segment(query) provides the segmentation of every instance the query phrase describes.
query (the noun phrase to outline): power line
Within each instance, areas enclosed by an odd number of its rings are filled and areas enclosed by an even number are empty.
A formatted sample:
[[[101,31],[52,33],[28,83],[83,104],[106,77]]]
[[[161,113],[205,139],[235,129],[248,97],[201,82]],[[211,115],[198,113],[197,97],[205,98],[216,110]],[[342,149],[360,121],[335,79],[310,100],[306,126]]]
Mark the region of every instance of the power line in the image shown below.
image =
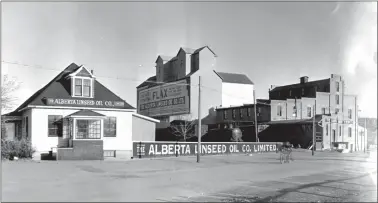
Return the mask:
[[[173,84],[181,86],[189,86],[198,87],[198,85],[183,84],[179,84],[179,82],[161,82],[145,80],[141,81],[142,80],[137,80],[133,78],[118,77],[102,76],[96,75],[96,77],[110,79],[123,80],[135,82],[140,83],[144,83],[144,82],[148,83],[157,84]],[[63,71],[59,69],[49,68],[44,67],[40,66],[34,66],[20,63],[16,62],[0,61],[3,63],[17,65],[24,66],[24,67],[40,69],[47,70],[63,72],[71,72],[69,71]]]
[[[198,84],[193,85],[189,84],[181,84],[178,82],[161,82],[146,80],[140,81],[142,80],[137,80],[133,78],[118,77],[114,77],[106,76],[96,75],[96,77],[110,79],[122,80],[135,82],[142,83],[146,83],[162,85],[167,84],[172,85],[185,86],[198,87]],[[15,65],[18,65],[26,67],[31,68],[46,70],[64,72],[60,69],[48,68],[40,66],[39,66],[24,64],[18,62],[0,61],[3,63]],[[241,97],[240,95],[225,93],[217,89],[201,85],[201,87],[214,91],[218,92],[224,95],[245,100],[249,100],[250,98]],[[270,104],[260,102],[256,102],[257,104],[270,105]],[[67,72],[71,72],[69,71],[64,71]]]

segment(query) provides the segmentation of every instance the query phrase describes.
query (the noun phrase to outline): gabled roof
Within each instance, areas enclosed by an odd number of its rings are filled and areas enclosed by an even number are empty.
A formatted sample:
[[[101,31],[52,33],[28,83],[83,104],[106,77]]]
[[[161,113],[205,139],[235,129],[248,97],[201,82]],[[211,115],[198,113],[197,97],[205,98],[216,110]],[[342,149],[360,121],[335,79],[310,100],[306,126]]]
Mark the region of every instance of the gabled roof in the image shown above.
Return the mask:
[[[191,48],[181,47],[180,50],[182,50],[187,54],[193,54],[196,50]]]
[[[216,58],[217,56],[213,50],[209,48],[211,47],[208,46],[204,46],[194,51],[193,54],[199,53],[201,51],[206,48],[213,53],[213,54]]]
[[[297,88],[308,87],[321,85],[325,85],[330,83],[330,79],[324,79],[322,80],[310,81],[305,83],[301,83],[293,84],[282,86],[278,86],[274,87],[271,91],[276,91],[287,90]]]
[[[14,116],[22,114],[18,111],[30,105],[41,106],[46,106],[46,103],[44,101],[45,98],[53,98],[68,99],[72,99],[70,92],[70,88],[69,90],[70,85],[66,86],[67,81],[66,76],[78,70],[82,66],[79,66],[74,63],[72,63],[60,73],[46,85],[36,92],[16,109],[16,110],[5,115]],[[111,91],[102,85],[98,80],[94,80],[94,87],[95,89],[94,100],[120,101],[124,102],[124,107],[121,109],[136,109],[129,104]]]
[[[87,117],[106,117],[105,115],[95,112],[91,110],[81,110],[79,111],[78,111],[74,113],[67,116],[68,117],[82,116]]]
[[[163,61],[168,61],[172,59],[173,58],[175,58],[171,56],[159,55],[156,60],[155,63],[159,60],[160,57]]]
[[[232,73],[218,72],[214,71],[222,80],[222,82],[229,83],[246,84],[254,84],[246,75],[242,74]]]
[[[89,77],[93,78],[94,77],[92,73],[87,69],[83,66],[80,66],[77,70],[69,74],[68,76],[80,76]]]
[[[136,87],[138,88],[151,84],[155,84],[157,80],[156,81],[156,76],[151,76],[153,77],[150,77],[145,81]]]

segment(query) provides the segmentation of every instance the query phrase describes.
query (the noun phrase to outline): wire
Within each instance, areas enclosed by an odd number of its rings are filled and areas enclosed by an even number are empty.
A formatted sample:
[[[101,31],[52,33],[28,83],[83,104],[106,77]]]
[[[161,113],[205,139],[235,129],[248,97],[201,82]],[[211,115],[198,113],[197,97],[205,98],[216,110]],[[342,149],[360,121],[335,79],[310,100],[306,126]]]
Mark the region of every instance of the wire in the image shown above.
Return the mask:
[[[118,77],[100,76],[96,75],[96,77],[103,78],[121,80],[131,81],[134,82],[143,83],[162,84],[175,84],[179,86],[189,86],[198,87],[198,85],[183,84],[179,84],[179,82],[161,82],[145,80],[142,81],[131,78]],[[2,63],[9,64],[18,65],[26,67],[39,69],[55,71],[64,72],[72,72],[70,71],[63,71],[58,69],[48,68],[40,66],[33,66],[16,62],[2,61],[1,61]]]

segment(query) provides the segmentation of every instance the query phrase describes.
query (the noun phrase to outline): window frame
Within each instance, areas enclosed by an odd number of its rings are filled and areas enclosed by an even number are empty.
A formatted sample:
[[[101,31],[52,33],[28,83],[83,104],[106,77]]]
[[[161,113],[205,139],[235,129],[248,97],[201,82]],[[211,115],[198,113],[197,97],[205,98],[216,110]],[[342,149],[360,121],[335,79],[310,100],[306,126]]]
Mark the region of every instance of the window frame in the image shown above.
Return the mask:
[[[48,137],[63,137],[63,116],[61,115],[48,115],[48,127],[47,131]],[[55,134],[50,133],[50,130],[55,130]],[[52,122],[52,125],[56,127],[51,128],[50,126],[50,122]],[[49,119],[52,117],[54,118],[53,121]],[[57,123],[61,123],[59,124],[57,124]]]
[[[307,106],[307,117],[312,117],[312,107],[311,106]]]
[[[72,79],[72,88],[73,94],[72,92],[72,97],[79,98],[93,98],[94,94],[94,79],[89,77],[75,76],[73,76]],[[84,81],[86,80],[90,81],[89,82],[89,96],[84,96],[84,91],[85,87],[88,87],[87,85],[84,85]],[[81,95],[77,95],[76,88],[76,87],[80,86],[81,88]],[[79,80],[81,81],[81,85],[77,85],[76,83],[77,81],[75,80]]]
[[[282,116],[282,106],[281,105],[277,105],[277,110],[276,108],[277,112],[277,116]]]
[[[350,127],[348,127],[348,137],[352,137],[352,128]]]
[[[323,115],[327,114],[326,113],[326,108],[324,107],[321,108],[322,114]]]
[[[251,108],[247,108],[247,117],[251,117]]]
[[[243,118],[243,109],[241,107],[239,110],[239,117],[242,118]]]
[[[228,116],[227,114],[227,110],[225,110],[227,109],[223,110],[223,119],[226,120]]]
[[[117,137],[117,117],[111,116],[104,118],[103,121],[103,137]],[[114,126],[114,133],[112,134],[107,134],[109,133],[108,130],[111,131],[113,131],[108,129],[113,128],[109,126],[113,125],[111,123],[111,121],[113,118],[115,123]],[[109,123],[106,122],[110,121],[109,122]]]
[[[235,119],[236,117],[236,109],[232,109],[232,118]]]
[[[352,109],[348,109],[348,118],[351,119],[352,119],[352,113],[353,115]]]
[[[339,105],[340,103],[340,99],[338,94],[336,94],[335,97],[335,101],[336,105]]]
[[[85,118],[81,119],[75,119],[75,140],[101,140],[102,138],[102,129],[103,131],[102,123],[101,119],[91,119]],[[88,122],[88,124],[87,128],[88,132],[87,131],[88,136],[86,137],[78,137],[79,127],[79,121],[84,121]],[[96,137],[92,138],[89,137],[90,134],[89,121],[99,122],[99,124],[96,124],[96,127],[100,126],[99,127],[99,129],[95,129],[100,133]]]
[[[336,92],[339,92],[340,90],[340,83],[341,82],[337,81],[336,80],[335,85]]]

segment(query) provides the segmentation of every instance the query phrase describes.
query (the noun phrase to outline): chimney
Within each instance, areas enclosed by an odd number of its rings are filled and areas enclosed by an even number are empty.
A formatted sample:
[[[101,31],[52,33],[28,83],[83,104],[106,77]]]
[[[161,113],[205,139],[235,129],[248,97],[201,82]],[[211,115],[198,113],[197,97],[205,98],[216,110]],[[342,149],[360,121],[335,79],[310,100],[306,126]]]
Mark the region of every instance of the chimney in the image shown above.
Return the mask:
[[[92,70],[90,71],[93,76],[94,71]]]
[[[304,76],[300,78],[300,83],[303,84],[308,82],[308,76]]]

